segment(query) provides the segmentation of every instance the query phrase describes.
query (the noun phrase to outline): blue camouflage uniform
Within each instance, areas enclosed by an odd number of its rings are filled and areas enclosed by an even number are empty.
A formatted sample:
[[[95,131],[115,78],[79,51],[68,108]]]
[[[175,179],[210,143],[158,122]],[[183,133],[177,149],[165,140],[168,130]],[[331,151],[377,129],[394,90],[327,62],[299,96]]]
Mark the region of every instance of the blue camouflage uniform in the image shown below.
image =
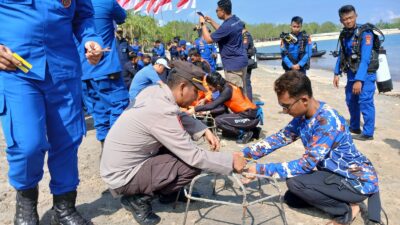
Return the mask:
[[[308,40],[307,40],[303,56],[300,59],[300,50],[303,36],[303,32],[298,32],[300,33],[296,35],[298,41],[295,43],[287,43],[283,40],[281,46],[281,51],[283,63],[284,64],[290,69],[293,65],[297,64],[301,67],[300,71],[306,74],[306,70],[304,67],[309,61],[311,57],[312,53],[312,45],[311,40],[309,37]],[[288,57],[288,53],[295,61],[296,59],[297,63],[291,61],[289,55]],[[287,52],[287,54],[284,53]]]
[[[7,146],[7,159],[9,163],[9,182],[16,190],[24,190],[36,187],[42,178],[44,161],[46,152],[48,153],[48,166],[51,178],[50,187],[52,194],[58,195],[76,190],[79,180],[78,175],[77,152],[83,136],[86,132],[84,116],[82,111],[81,84],[80,78],[82,74],[78,51],[75,45],[73,35],[81,42],[94,41],[102,45],[101,39],[96,35],[93,20],[93,9],[90,1],[82,0],[71,1],[69,5],[63,5],[62,1],[44,0],[10,0],[0,2],[0,21],[2,21],[0,36],[0,43],[8,47],[31,64],[32,68],[28,73],[24,73],[20,70],[12,71],[0,71],[0,109],[1,121]]]
[[[216,70],[216,64],[214,59],[212,56],[215,52],[216,54],[216,49],[214,45],[212,44],[208,44],[203,38],[199,38],[195,40],[195,46],[202,58],[208,62],[211,68],[211,72],[215,72]]]
[[[124,83],[121,71],[114,32],[114,20],[117,24],[121,24],[125,21],[126,15],[125,10],[114,0],[92,0],[94,11],[94,15],[96,31],[102,38],[105,46],[110,47],[111,51],[105,53],[100,62],[95,66],[89,64],[85,57],[83,49],[84,49],[83,43],[79,46],[83,72],[82,80],[83,98],[84,103],[89,113],[92,114],[96,131],[96,136],[99,141],[104,141],[110,128],[129,103],[129,98],[128,91]]]
[[[251,146],[243,149],[244,157],[257,159],[270,154],[276,150],[292,143],[300,138],[306,150],[302,158],[283,163],[256,164],[257,173],[269,176],[273,176],[281,178],[289,178],[313,172],[316,168],[319,171],[329,171],[344,177],[353,187],[363,194],[371,194],[379,191],[378,180],[377,174],[371,162],[358,150],[354,144],[345,119],[335,110],[321,101],[320,106],[316,113],[309,120],[303,116],[295,118],[284,128],[280,131]]]
[[[361,60],[356,73],[352,72],[349,68],[347,72],[347,82],[345,90],[346,98],[346,103],[348,107],[350,115],[350,128],[353,130],[360,130],[360,111],[363,116],[364,123],[363,130],[363,135],[372,137],[374,135],[375,119],[375,114],[374,97],[375,89],[376,73],[369,73],[367,72],[372,51],[374,37],[370,31],[366,31],[362,33],[361,48]],[[345,38],[344,43],[346,57],[350,57],[352,50],[352,46],[355,41],[355,35],[351,37]],[[353,86],[356,81],[362,81],[362,86],[361,93],[358,95],[353,94],[352,91]],[[340,68],[340,58],[339,56],[334,72],[335,76],[339,75],[343,72]]]

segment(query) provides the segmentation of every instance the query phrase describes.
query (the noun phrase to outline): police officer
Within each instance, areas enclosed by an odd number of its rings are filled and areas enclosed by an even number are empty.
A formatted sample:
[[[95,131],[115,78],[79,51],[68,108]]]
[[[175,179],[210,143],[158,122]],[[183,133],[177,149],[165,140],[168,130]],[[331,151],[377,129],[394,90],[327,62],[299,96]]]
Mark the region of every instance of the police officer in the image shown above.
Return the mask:
[[[311,49],[311,38],[307,35],[305,31],[301,31],[303,20],[300,16],[294,16],[291,21],[291,34],[281,34],[282,41],[281,39],[281,45],[282,65],[285,71],[293,70],[297,70],[306,74],[306,70],[308,70],[310,65],[310,58],[312,54]]]
[[[153,58],[165,57],[165,50],[164,46],[159,39],[154,42],[154,46],[152,51],[153,53]]]
[[[232,2],[229,0],[218,0],[216,12],[218,18],[224,21],[221,25],[217,24],[210,16],[200,16],[199,21],[202,28],[202,36],[207,43],[218,43],[226,79],[230,82],[243,89],[246,96],[247,94],[246,87],[247,89],[246,80],[246,70],[248,62],[245,49],[243,45],[242,36],[243,23],[237,16],[232,14]],[[205,26],[205,22],[209,23],[215,30],[211,35],[209,32],[207,26]]]
[[[129,44],[127,40],[123,36],[123,29],[120,27],[118,27],[116,33],[116,44],[118,52],[118,56],[120,60],[120,65],[122,68],[124,64],[129,61],[129,53],[133,51],[133,49]],[[106,18],[112,16],[112,14],[110,15],[106,15]],[[109,37],[107,38],[112,38],[110,37]]]
[[[189,55],[188,53],[187,44],[186,46],[187,42],[186,40],[180,40],[179,42],[178,49],[179,59],[185,61],[187,61]]]
[[[216,64],[215,60],[216,56],[216,48],[214,44],[212,43],[207,43],[202,36],[202,30],[200,26],[196,26],[196,31],[198,31],[199,36],[195,41],[195,47],[200,54],[201,58],[207,61],[210,66],[211,70],[211,72],[215,72],[216,70]]]
[[[83,71],[82,81],[83,97],[84,103],[88,110],[88,114],[92,114],[96,131],[97,140],[103,143],[106,136],[110,128],[129,103],[129,97],[127,88],[121,75],[122,66],[119,63],[118,53],[114,36],[114,21],[118,24],[124,23],[126,16],[125,10],[114,0],[92,0],[94,12],[96,30],[101,36],[105,46],[110,46],[110,52],[105,53],[98,65],[94,66],[88,64],[83,55],[84,51],[80,51]],[[77,46],[81,48],[84,46]],[[120,43],[120,47],[123,45]]]
[[[339,42],[341,43],[340,56],[337,61],[334,73],[335,74],[333,82],[334,86],[338,88],[339,84],[339,75],[343,72],[347,73],[347,82],[345,91],[346,95],[346,101],[350,115],[350,131],[355,134],[354,139],[363,140],[372,140],[374,135],[375,117],[374,94],[375,91],[376,69],[372,68],[371,59],[370,61],[373,46],[374,38],[373,34],[371,30],[367,30],[358,35],[357,29],[361,27],[356,22],[357,14],[353,5],[345,5],[339,9],[340,20],[344,27],[339,38]],[[360,130],[360,112],[362,113],[364,122],[363,131]],[[360,52],[355,52],[354,45],[359,45]]]
[[[169,196],[176,196],[178,191],[200,173],[200,169],[223,174],[228,174],[233,171],[240,172],[246,165],[245,159],[237,153],[227,153],[206,151],[198,147],[193,140],[197,140],[203,136],[211,145],[211,150],[218,150],[220,141],[201,122],[187,116],[182,116],[180,109],[187,107],[196,99],[198,90],[205,90],[201,80],[204,74],[199,68],[187,62],[177,60],[174,64],[175,68],[170,73],[167,84],[150,86],[139,93],[133,106],[123,112],[120,118],[112,128],[106,140],[104,152],[101,159],[100,172],[102,178],[112,190],[121,195],[121,203],[123,207],[132,213],[135,220],[142,225],[154,225],[160,222],[161,218],[153,212],[151,202],[154,195],[160,195],[160,202],[168,202]],[[166,149],[162,151],[162,144]]]
[[[1,121],[7,146],[7,159],[9,163],[9,182],[17,191],[14,224],[19,225],[39,225],[39,218],[37,210],[38,196],[38,184],[43,176],[43,168],[46,151],[48,155],[48,166],[51,178],[50,189],[53,196],[53,208],[55,213],[52,218],[52,224],[82,225],[87,223],[76,210],[75,203],[77,194],[76,190],[79,183],[77,159],[77,152],[85,131],[85,122],[82,110],[81,69],[78,52],[74,42],[73,35],[82,43],[86,51],[85,58],[92,64],[96,64],[102,56],[102,40],[96,35],[93,20],[93,9],[90,1],[80,0],[73,1],[33,0],[24,1],[0,1],[0,21],[3,21],[0,36],[0,108]],[[20,55],[27,62],[13,58],[13,53]]]
[[[132,47],[132,51],[137,55],[142,49],[142,47],[139,43],[137,38],[134,38],[134,39],[133,43],[131,47]]]

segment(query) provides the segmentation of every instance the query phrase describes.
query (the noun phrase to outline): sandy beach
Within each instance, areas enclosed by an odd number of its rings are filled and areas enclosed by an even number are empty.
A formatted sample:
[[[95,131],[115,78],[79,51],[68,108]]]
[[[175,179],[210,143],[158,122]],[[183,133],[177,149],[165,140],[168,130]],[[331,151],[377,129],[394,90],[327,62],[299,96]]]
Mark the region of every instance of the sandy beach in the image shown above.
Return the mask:
[[[400,181],[396,175],[400,167],[400,130],[400,97],[378,94],[378,92],[375,96],[376,110],[376,129],[375,140],[368,142],[356,142],[357,148],[372,161],[379,173],[381,196],[383,206],[387,213],[391,224],[396,224],[400,219],[398,211],[400,207]],[[80,185],[78,189],[78,197],[77,208],[83,215],[97,225],[114,225],[137,224],[130,213],[120,206],[119,199],[114,199],[109,193],[101,194],[107,188],[99,175],[99,166],[100,144],[96,139],[91,118],[87,117],[88,132],[79,150]],[[283,71],[279,68],[262,66],[254,70],[252,80],[255,96],[259,100],[264,102],[264,116],[263,135],[270,135],[285,125],[291,120],[290,116],[279,113],[281,109],[273,91],[273,82]],[[191,204],[187,224],[241,224],[242,209],[237,207],[225,206],[197,202]],[[311,69],[308,73],[313,85],[314,94],[316,98],[327,103],[337,109],[345,118],[349,118],[344,95],[345,78],[341,79],[340,89],[333,88],[332,83],[331,72]],[[8,182],[7,174],[8,168],[5,151],[0,151],[0,224],[7,225],[13,224],[13,218],[15,210],[15,192]],[[301,225],[326,224],[329,220],[329,216],[316,209],[295,210],[288,208],[285,204],[286,217],[289,224]],[[283,224],[276,207],[269,204],[257,204],[251,207],[245,224]],[[171,205],[161,205],[156,198],[153,202],[155,212],[163,218],[160,224],[171,225],[182,224],[186,205],[180,202],[174,210]],[[48,183],[50,178],[46,165],[43,179],[40,184],[39,213],[41,220],[41,224],[49,224],[50,212],[52,205],[52,197],[49,191]],[[301,157],[304,151],[301,141],[295,143],[275,152],[269,156],[264,158],[262,162],[281,162],[295,159]],[[240,201],[239,193],[236,184],[231,189],[228,181],[228,189],[223,189],[224,179],[219,177],[217,183],[217,199]],[[237,145],[233,140],[223,140],[222,152],[240,151],[244,146]],[[210,178],[200,180],[197,189],[206,196],[212,192]],[[352,224],[357,225],[364,225],[365,209],[362,217],[360,214]],[[266,193],[273,194],[270,185],[263,184],[263,189]],[[279,186],[284,193],[286,189],[285,181],[280,181]],[[1,148],[5,149],[4,137],[1,133],[2,139],[0,143]],[[198,144],[206,145],[202,142]]]

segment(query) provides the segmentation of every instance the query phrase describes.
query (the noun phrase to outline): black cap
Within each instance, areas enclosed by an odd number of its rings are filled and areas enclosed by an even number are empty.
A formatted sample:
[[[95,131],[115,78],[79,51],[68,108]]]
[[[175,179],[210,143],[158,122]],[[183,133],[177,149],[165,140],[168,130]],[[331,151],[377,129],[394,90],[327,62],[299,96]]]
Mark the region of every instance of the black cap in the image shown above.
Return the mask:
[[[205,72],[200,68],[188,62],[179,60],[177,60],[173,62],[173,64],[176,75],[186,79],[187,80],[192,83],[195,87],[199,89],[199,90],[206,91],[205,87],[203,85],[203,78],[205,74]]]

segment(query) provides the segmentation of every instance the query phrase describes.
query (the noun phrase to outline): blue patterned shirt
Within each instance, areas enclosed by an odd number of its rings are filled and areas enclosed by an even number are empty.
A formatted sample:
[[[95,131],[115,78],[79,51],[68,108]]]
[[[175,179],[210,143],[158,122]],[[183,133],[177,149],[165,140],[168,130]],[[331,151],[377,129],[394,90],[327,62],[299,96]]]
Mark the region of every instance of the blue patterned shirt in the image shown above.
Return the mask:
[[[243,151],[245,157],[249,158],[258,159],[271,153],[276,150],[293,142],[300,138],[305,148],[305,152],[302,158],[288,162],[260,164],[256,164],[257,173],[282,178],[288,178],[312,172],[314,170],[327,170],[342,176],[355,188],[363,194],[371,194],[379,191],[377,174],[371,162],[360,152],[356,148],[354,144],[345,120],[338,112],[323,102],[320,102],[320,106],[316,113],[309,120],[303,116],[295,118],[283,129],[277,133],[266,138],[250,147],[246,147]]]

